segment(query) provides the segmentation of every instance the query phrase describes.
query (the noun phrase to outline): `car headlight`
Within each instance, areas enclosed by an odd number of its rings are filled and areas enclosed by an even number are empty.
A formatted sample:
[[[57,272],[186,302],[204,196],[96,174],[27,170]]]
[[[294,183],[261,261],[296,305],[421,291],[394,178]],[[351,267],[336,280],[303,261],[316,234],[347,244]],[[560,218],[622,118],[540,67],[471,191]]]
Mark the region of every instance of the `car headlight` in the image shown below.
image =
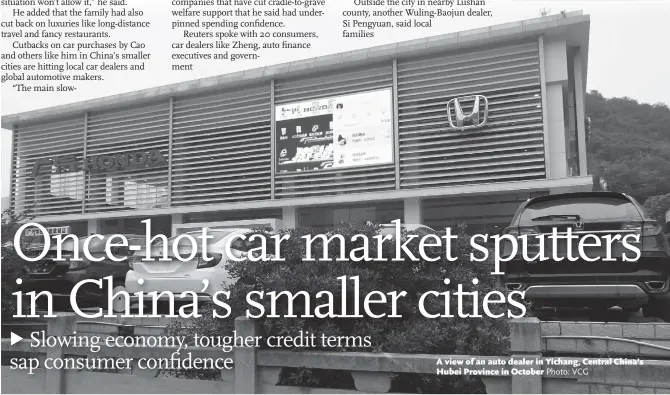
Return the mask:
[[[198,269],[214,267],[214,266],[218,265],[222,258],[222,254],[217,253],[213,253],[210,257],[211,259],[207,262],[202,256],[198,256],[198,265],[197,267]]]

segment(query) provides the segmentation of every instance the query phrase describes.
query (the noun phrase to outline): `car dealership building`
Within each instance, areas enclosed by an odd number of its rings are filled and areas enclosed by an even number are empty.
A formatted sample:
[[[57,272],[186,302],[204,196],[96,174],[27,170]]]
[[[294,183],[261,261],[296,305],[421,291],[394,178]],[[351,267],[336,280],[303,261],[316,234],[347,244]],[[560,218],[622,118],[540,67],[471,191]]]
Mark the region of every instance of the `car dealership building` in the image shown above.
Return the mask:
[[[471,231],[493,232],[507,224],[520,203],[535,195],[592,189],[592,178],[587,174],[584,100],[586,85],[590,18],[578,12],[545,17],[282,64],[2,117],[2,127],[13,130],[13,160],[11,206],[17,211],[33,208],[37,222],[54,227],[69,226],[72,232],[82,236],[93,233],[143,233],[142,219],[152,218],[155,233],[174,233],[203,226],[255,225],[328,227],[343,221],[389,221],[397,219],[438,228],[466,223]]]

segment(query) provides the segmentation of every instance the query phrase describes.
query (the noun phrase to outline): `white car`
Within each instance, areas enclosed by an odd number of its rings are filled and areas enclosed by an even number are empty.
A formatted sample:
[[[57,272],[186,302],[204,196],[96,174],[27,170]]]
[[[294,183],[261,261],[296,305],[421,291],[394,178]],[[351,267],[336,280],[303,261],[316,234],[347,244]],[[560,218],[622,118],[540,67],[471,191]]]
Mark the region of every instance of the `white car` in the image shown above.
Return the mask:
[[[197,242],[198,247],[194,258],[187,261],[182,261],[174,257],[173,252],[177,236],[168,239],[168,256],[173,258],[166,260],[144,261],[147,255],[145,251],[137,252],[130,261],[131,270],[127,272],[125,282],[125,289],[131,296],[138,292],[143,291],[145,295],[150,292],[156,291],[158,295],[166,291],[171,292],[177,301],[181,292],[190,291],[197,293],[199,301],[210,301],[216,292],[223,291],[225,286],[233,284],[238,280],[232,277],[226,268],[234,258],[240,260],[247,257],[250,249],[261,247],[261,240],[248,241],[249,236],[259,233],[247,228],[215,228],[208,230],[207,234],[214,236],[207,239],[207,256],[215,258],[208,262],[202,258],[202,231],[188,232],[184,234],[192,236]],[[192,243],[185,238],[181,238],[176,246],[180,256],[186,259],[193,251]],[[149,257],[163,257],[163,242],[152,245]],[[123,311],[125,307],[123,299],[114,299],[114,311]],[[268,240],[267,254],[272,254],[271,240]],[[165,295],[158,300],[167,300],[170,295]],[[145,297],[145,301],[151,301],[150,297]],[[227,252],[226,244],[230,246]]]

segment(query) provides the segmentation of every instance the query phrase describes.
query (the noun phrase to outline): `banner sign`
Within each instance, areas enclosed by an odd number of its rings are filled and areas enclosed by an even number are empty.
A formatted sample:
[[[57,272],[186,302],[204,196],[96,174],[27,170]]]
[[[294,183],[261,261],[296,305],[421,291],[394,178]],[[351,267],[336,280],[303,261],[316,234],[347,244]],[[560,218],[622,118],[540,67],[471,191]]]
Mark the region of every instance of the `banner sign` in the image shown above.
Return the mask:
[[[46,231],[50,236],[62,234],[60,235],[66,235],[71,233],[71,226],[63,226],[61,227],[45,227]],[[24,235],[27,237],[36,237],[42,236],[42,232],[37,228],[29,228],[24,231]]]
[[[277,172],[288,172],[389,164],[394,162],[394,144],[392,98],[391,88],[382,90],[281,105],[276,106],[275,113]]]
[[[41,174],[72,172],[83,170],[85,172],[104,172],[137,169],[152,167],[167,166],[167,161],[158,148],[147,152],[132,152],[108,155],[99,155],[87,157],[80,161],[77,160],[76,155],[72,154],[62,156],[54,158],[41,158],[34,162],[32,169],[32,176],[35,177]]]

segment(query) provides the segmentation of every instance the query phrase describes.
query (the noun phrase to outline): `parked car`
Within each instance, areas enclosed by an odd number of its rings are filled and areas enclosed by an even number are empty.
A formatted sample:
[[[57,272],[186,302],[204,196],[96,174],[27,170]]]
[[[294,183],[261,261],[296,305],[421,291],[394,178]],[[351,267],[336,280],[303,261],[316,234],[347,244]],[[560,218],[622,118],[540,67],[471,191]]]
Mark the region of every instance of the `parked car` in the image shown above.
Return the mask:
[[[81,281],[91,279],[98,280],[112,275],[114,286],[123,285],[126,273],[129,269],[128,258],[133,255],[133,251],[127,247],[113,247],[110,252],[116,257],[124,259],[119,262],[109,259],[105,252],[106,241],[113,235],[102,235],[102,239],[98,238],[92,238],[88,246],[88,250],[93,258],[103,260],[97,261],[88,259],[83,252],[84,238],[78,238],[77,246],[70,237],[64,241],[61,250],[63,261],[54,261],[57,257],[57,251],[55,243],[51,243],[50,248],[44,258],[36,262],[25,262],[27,277],[20,286],[20,290],[25,292],[34,291],[39,292],[48,290],[55,299],[69,298],[74,286]],[[101,306],[107,306],[107,289],[101,289],[93,284],[85,284],[77,290],[78,303],[79,307],[96,305]],[[129,246],[143,245],[145,239],[144,235],[126,234]],[[31,244],[28,248],[27,255],[37,256],[42,252],[43,244]],[[75,247],[79,250],[79,260],[74,260]]]
[[[670,247],[662,225],[647,215],[641,205],[631,197],[621,193],[609,192],[585,192],[579,193],[557,194],[530,199],[520,206],[505,233],[512,235],[534,235],[551,234],[555,227],[559,233],[564,233],[570,228],[574,234],[581,238],[588,234],[601,236],[632,233],[640,235],[640,244],[635,244],[641,251],[640,259],[633,262],[624,261],[622,254],[627,251],[622,244],[615,244],[612,248],[612,261],[563,260],[527,261],[519,254],[504,265],[503,281],[509,290],[525,291],[526,299],[531,301],[535,307],[569,307],[576,306],[598,308],[620,307],[626,310],[636,310],[642,307],[644,315],[669,320],[670,304],[669,282],[670,274]],[[567,256],[566,241],[553,245],[550,241],[544,243],[546,254],[550,257],[554,251],[558,258]],[[586,250],[587,258],[606,258],[606,248],[593,247]],[[507,250],[502,253],[507,257],[511,256],[511,250]],[[628,251],[628,256],[635,257],[633,253]]]
[[[173,251],[175,247],[181,257],[188,257],[193,251],[193,246],[187,239],[183,238],[177,242],[177,236],[167,239],[168,254],[169,260],[160,260],[146,261],[147,253],[143,250],[137,252],[130,262],[131,269],[127,273],[125,279],[125,291],[132,295],[143,290],[145,294],[156,291],[158,295],[166,291],[171,292],[178,302],[181,292],[191,291],[197,293],[199,301],[211,301],[214,294],[219,291],[223,291],[226,285],[234,284],[238,279],[234,277],[225,269],[232,259],[241,259],[247,256],[249,250],[256,248],[261,245],[259,240],[249,241],[249,237],[259,232],[246,228],[216,228],[208,230],[208,235],[213,236],[207,240],[207,256],[214,258],[210,261],[203,260],[204,252],[201,241],[198,237],[202,235],[202,230],[184,233],[193,237],[198,242],[196,253],[193,259],[184,262],[174,257]],[[162,243],[155,243],[147,255],[152,258],[162,257],[164,247]],[[120,311],[125,307],[122,300],[114,306],[115,311]],[[230,251],[234,256],[227,255],[225,245],[231,238]],[[270,240],[268,240],[268,254],[273,251]],[[167,300],[170,296],[164,295],[159,300]],[[204,289],[203,280],[207,280],[208,286]],[[138,298],[133,298],[135,303]],[[245,239],[239,237],[243,235]]]

